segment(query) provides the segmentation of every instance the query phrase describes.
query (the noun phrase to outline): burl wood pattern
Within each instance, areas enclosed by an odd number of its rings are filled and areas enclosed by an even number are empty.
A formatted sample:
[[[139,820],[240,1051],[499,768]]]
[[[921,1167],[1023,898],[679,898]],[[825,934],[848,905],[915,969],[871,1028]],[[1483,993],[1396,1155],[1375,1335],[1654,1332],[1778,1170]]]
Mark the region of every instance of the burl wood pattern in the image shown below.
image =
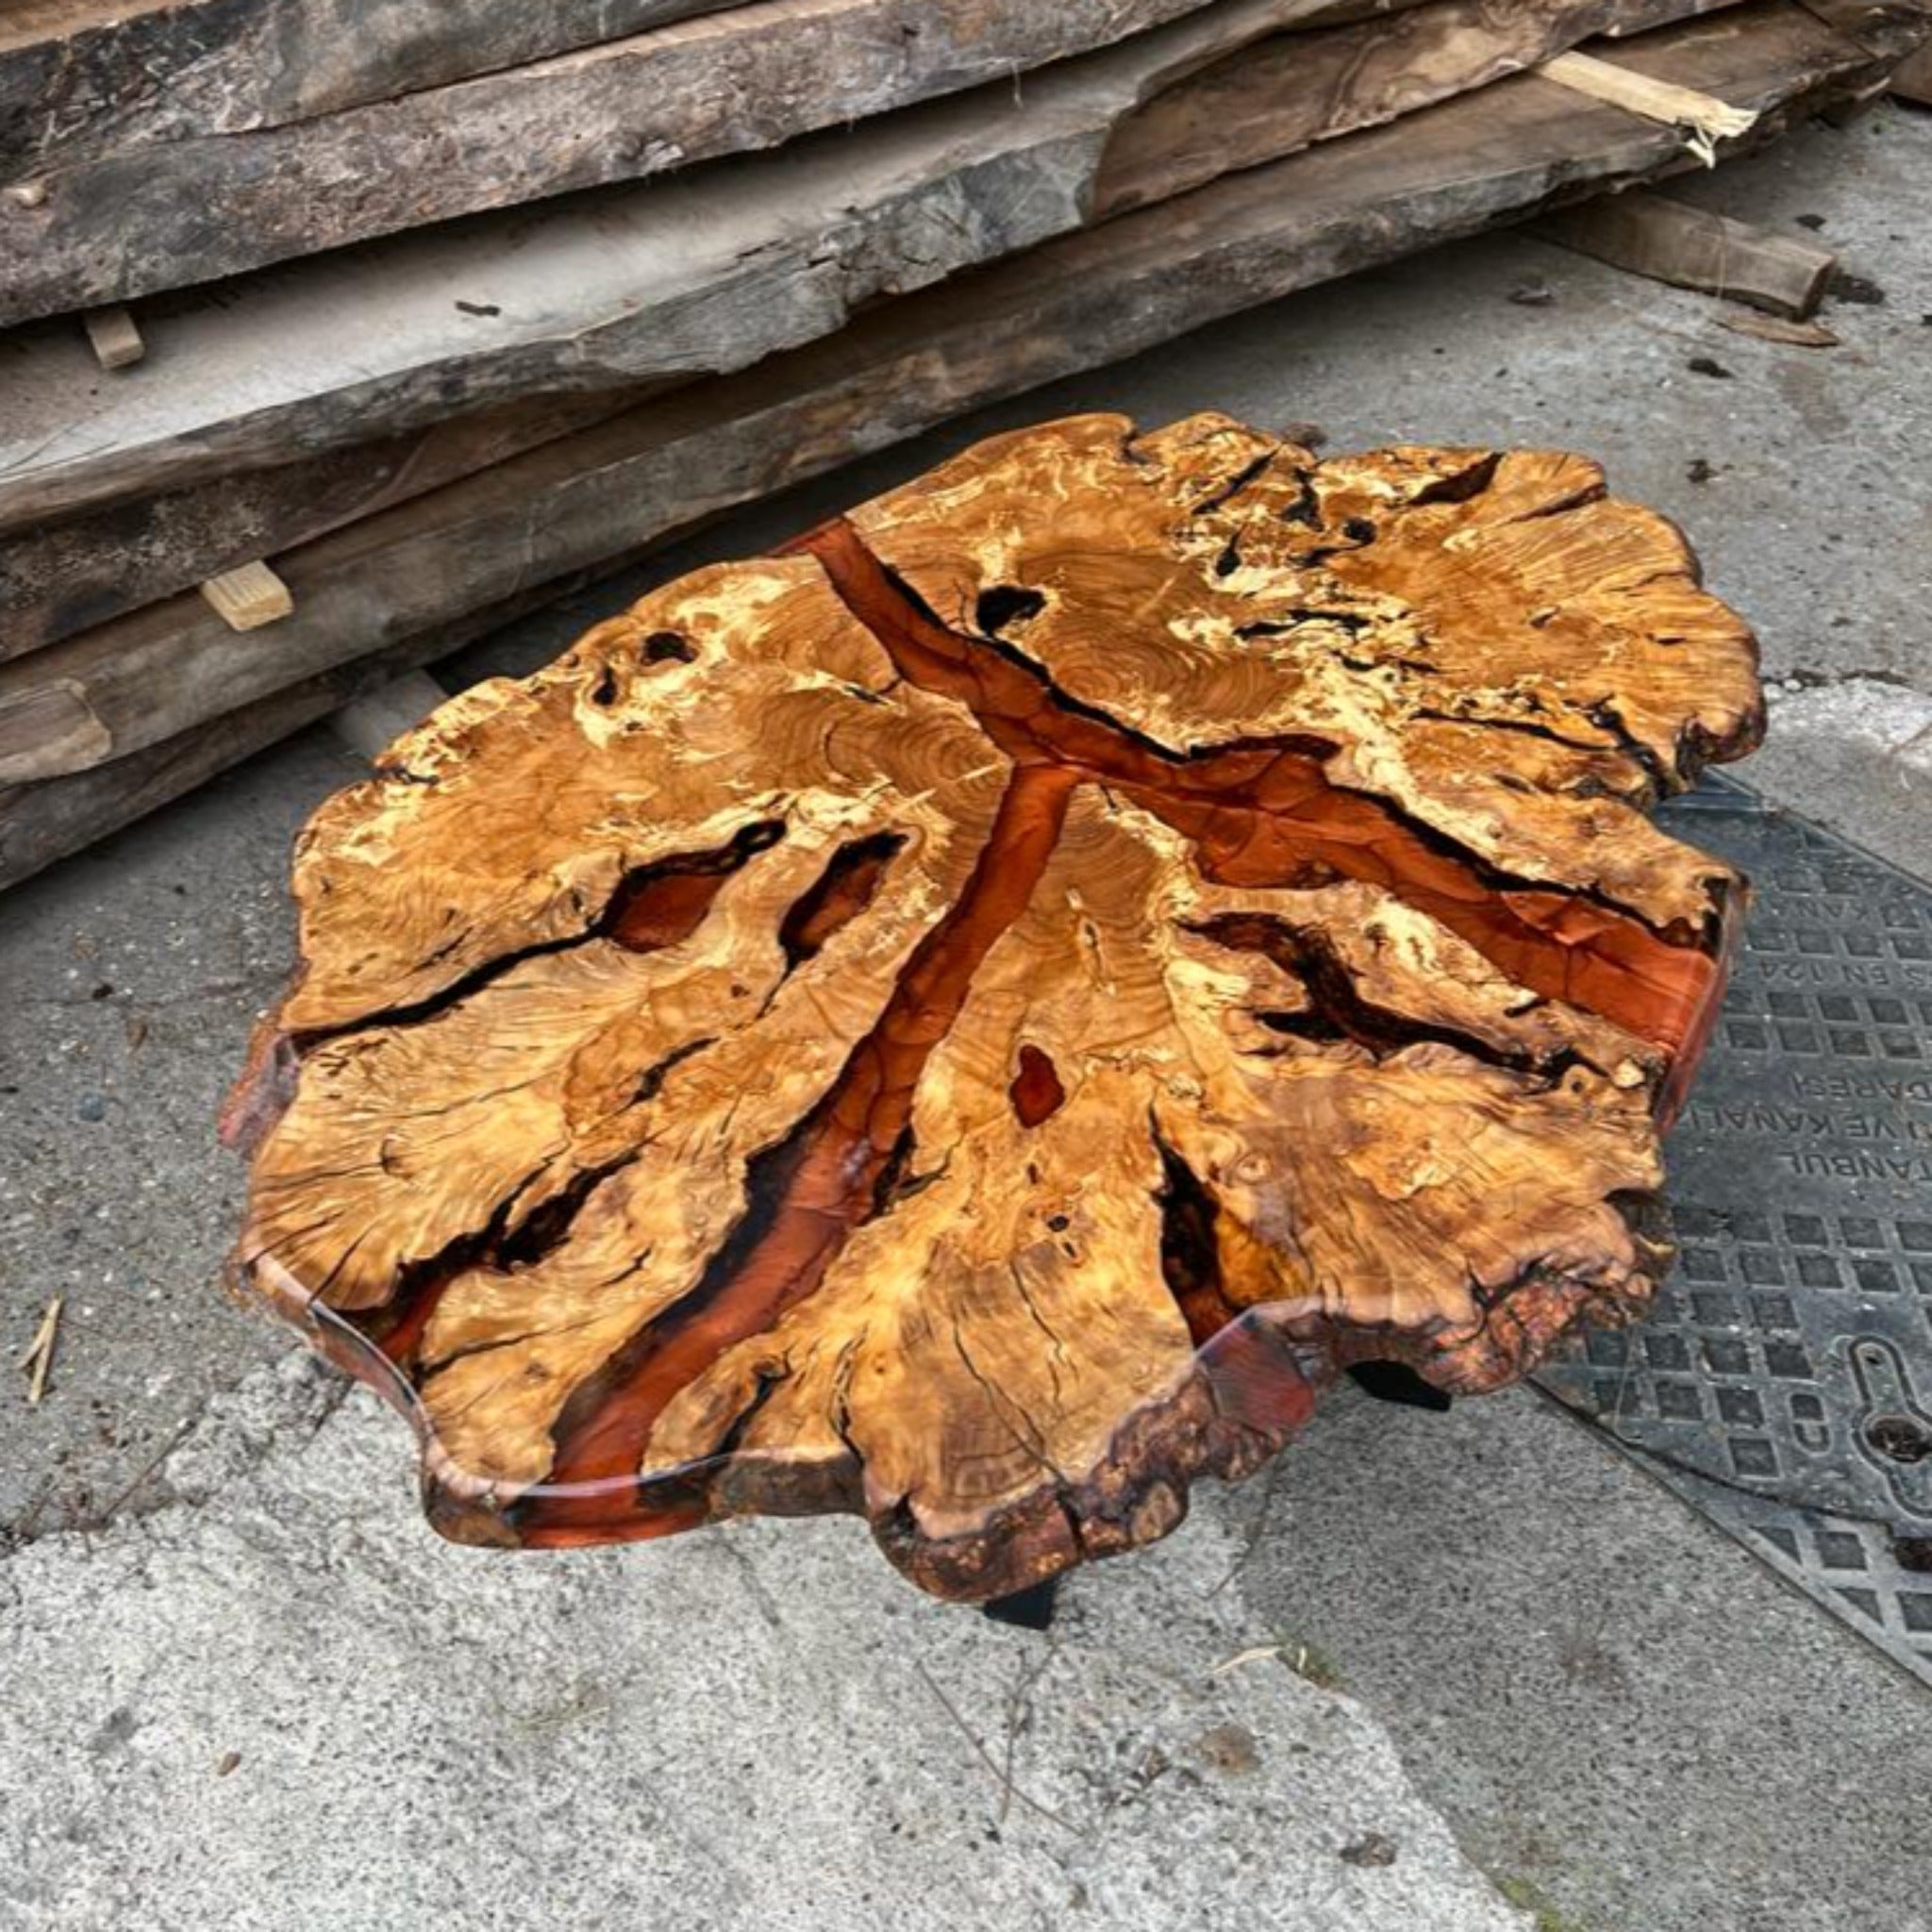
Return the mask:
[[[1445,1390],[1484,1391],[1522,1374],[1572,1325],[1640,1311],[1669,1256],[1657,1141],[1718,998],[1741,882],[1658,832],[1646,808],[1759,734],[1754,644],[1662,517],[1606,497],[1598,468],[1573,455],[1407,448],[1328,460],[1213,415],[1146,435],[1099,415],[999,437],[765,559],[710,567],[656,591],[535,676],[466,691],[313,818],[296,850],[303,965],[231,1106],[229,1129],[254,1159],[237,1275],[417,1417],[434,1522],[460,1540],[547,1546],[652,1536],[739,1511],[862,1510],[892,1561],[936,1593],[988,1597],[1169,1531],[1196,1475],[1242,1475],[1280,1447],[1351,1360],[1400,1359]]]

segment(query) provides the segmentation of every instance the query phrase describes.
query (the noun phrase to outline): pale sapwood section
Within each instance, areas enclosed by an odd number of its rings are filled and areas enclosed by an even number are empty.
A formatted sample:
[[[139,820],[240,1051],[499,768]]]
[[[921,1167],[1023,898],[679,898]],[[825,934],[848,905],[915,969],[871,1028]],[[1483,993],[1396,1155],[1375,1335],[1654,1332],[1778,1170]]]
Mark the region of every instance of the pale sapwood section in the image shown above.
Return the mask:
[[[1754,118],[1751,112],[1711,96],[1593,57],[1571,51],[1547,61],[1538,70],[1542,75],[1588,97],[1613,105],[1648,119],[1680,127],[1708,152],[1719,140],[1735,140],[1750,131]]]

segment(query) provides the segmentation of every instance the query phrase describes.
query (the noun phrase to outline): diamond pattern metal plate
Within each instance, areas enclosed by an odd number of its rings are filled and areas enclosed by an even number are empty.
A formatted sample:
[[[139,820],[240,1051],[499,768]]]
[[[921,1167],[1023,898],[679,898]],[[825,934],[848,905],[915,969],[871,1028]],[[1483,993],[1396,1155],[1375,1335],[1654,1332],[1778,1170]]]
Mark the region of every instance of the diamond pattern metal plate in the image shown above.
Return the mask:
[[[1693,1505],[1908,1668],[1932,1684],[1932,890],[1811,824],[1771,808],[1737,785],[1715,781],[1659,815],[1680,836],[1742,867],[1757,894],[1717,1036],[1668,1148],[1680,1262],[1645,1323],[1631,1331],[1596,1333],[1538,1378],[1547,1391],[1614,1438]]]

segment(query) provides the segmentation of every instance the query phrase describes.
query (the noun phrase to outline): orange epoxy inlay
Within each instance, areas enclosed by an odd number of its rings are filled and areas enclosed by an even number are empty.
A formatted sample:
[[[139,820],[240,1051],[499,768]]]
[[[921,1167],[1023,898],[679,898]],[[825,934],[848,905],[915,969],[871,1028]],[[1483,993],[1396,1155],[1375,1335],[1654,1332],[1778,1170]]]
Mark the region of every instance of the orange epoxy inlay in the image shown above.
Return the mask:
[[[964,893],[916,950],[873,1031],[852,1053],[834,1086],[776,1162],[772,1200],[748,1204],[759,1231],[742,1251],[678,1303],[573,1397],[555,1431],[558,1450],[550,1480],[512,1507],[521,1540],[532,1546],[653,1536],[685,1527],[704,1515],[702,1499],[678,1496],[675,1477],[662,1485],[672,1499],[662,1504],[637,1474],[654,1424],[667,1403],[728,1345],[767,1328],[812,1290],[868,1209],[908,1124],[919,1077],[966,1002],[974,974],[994,943],[1024,910],[1059,838],[1076,776],[1062,768],[1016,770]]]
[[[1184,758],[1165,758],[1117,726],[1056,706],[1042,679],[1026,668],[944,628],[896,586],[850,525],[839,520],[800,541],[821,562],[847,607],[883,644],[908,680],[970,705],[992,741],[1020,764],[1049,762],[1111,786],[1196,841],[1201,868],[1209,877],[1236,887],[1293,886],[1337,876],[1399,889],[1404,900],[1475,945],[1506,974],[1535,991],[1590,1009],[1674,1053],[1705,1036],[1724,986],[1719,964],[1695,947],[1672,944],[1640,920],[1570,894],[1489,876],[1473,861],[1441,850],[1382,801],[1332,785],[1323,769],[1320,744],[1232,749]]]

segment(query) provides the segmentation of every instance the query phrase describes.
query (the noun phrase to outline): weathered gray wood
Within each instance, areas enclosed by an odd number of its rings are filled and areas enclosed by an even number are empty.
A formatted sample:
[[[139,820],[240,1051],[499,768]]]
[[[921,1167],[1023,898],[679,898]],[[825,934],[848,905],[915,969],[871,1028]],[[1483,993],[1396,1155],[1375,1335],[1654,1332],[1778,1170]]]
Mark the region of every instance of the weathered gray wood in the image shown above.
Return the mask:
[[[1681,17],[1687,19],[1729,6],[1739,4],[1739,0],[1694,0],[1694,4],[1686,8]],[[1631,34],[1651,30],[1639,22],[1613,23],[1603,30],[1606,38],[1623,38]]]
[[[284,688],[105,766],[33,785],[0,789],[0,890],[16,885],[192,791],[224,771],[423,664],[430,662],[632,560],[613,557],[602,569],[538,585],[408,639],[395,646]]]
[[[262,635],[231,634],[192,599],[170,600],[0,668],[0,783],[95,766],[508,593],[530,578],[585,566],[650,534],[791,483],[964,408],[1109,359],[1272,296],[1524,212],[1555,196],[1674,170],[1685,159],[1675,132],[1587,102],[1539,77],[1524,75],[1388,126],[1237,175],[878,309],[844,332],[730,378],[692,386],[278,558],[295,595],[295,614]],[[1633,65],[1761,112],[1760,132],[1820,96],[1865,84],[1873,59],[1787,0],[1754,0],[1737,14],[1630,42]]]
[[[1086,51],[1192,10],[1194,0],[758,0],[532,64],[279,126],[175,139],[63,163],[35,177],[36,197],[0,193],[0,324],[182,286],[425,224],[758,149]]]
[[[163,305],[148,324],[157,359],[146,382],[107,390],[63,323],[19,332],[0,370],[0,528],[251,463],[400,430],[506,396],[722,372],[832,330],[855,302],[938,277],[971,260],[1027,245],[1076,224],[1107,120],[1131,104],[1144,78],[1194,55],[1206,30],[1257,33],[1323,0],[1226,0],[1171,26],[1034,77],[1017,95],[1009,81],[789,145],[782,153],[725,161],[532,211],[521,209],[283,266],[198,298]]]
[[[1922,47],[1900,63],[1889,77],[1888,90],[1903,99],[1924,106],[1932,105],[1932,48]]]
[[[1005,82],[760,157],[580,198],[536,220],[522,211],[290,265],[222,289],[218,299],[176,301],[149,324],[158,363],[146,382],[103,386],[59,325],[21,332],[0,375],[0,529],[282,457],[398,431],[503,397],[726,372],[832,330],[858,306],[1071,230],[1096,214],[1167,197],[1224,174],[1397,116],[1544,58],[1612,25],[1656,24],[1683,14],[1688,0],[1555,0],[1499,8],[1494,0],[1441,0],[1337,29],[1282,32],[1283,25],[1327,9],[1328,0],[1220,0],[1175,24],[1032,76],[1018,97]]]
[[[1548,217],[1531,225],[1538,236],[1617,267],[1667,283],[1717,294],[1785,316],[1804,318],[1813,313],[1839,264],[1836,254],[1804,239],[1774,233],[1653,193],[1633,192],[1605,197]]]
[[[510,68],[738,4],[738,0],[550,0],[539,7],[508,0],[14,0],[0,15],[0,180],[13,180],[75,158],[184,136],[235,133],[302,120]],[[1736,0],[1686,0],[1685,16]]]
[[[11,179],[92,154],[185,136],[225,134],[274,125],[508,68],[732,5],[735,0],[548,0],[539,6],[510,0],[15,0],[0,16],[0,179]]]
[[[1925,42],[1932,30],[1932,0],[1800,0],[1807,8],[1832,28],[1858,42],[1866,49],[1890,63],[1899,63]]]
[[[265,469],[230,468],[202,482],[31,525],[0,538],[0,659],[23,654],[193,586],[252,558],[273,555],[638,405],[657,388],[647,384],[581,395],[542,395],[396,436],[333,449]]]
[[[1155,97],[1115,127],[1094,191],[1096,214],[1157,202],[1253,158],[1282,155],[1335,134],[1381,123],[1542,61],[1600,34],[1643,31],[1714,10],[1733,0],[1552,0],[1531,6],[1464,0],[1464,4],[1434,4],[1364,25],[1276,35]]]

